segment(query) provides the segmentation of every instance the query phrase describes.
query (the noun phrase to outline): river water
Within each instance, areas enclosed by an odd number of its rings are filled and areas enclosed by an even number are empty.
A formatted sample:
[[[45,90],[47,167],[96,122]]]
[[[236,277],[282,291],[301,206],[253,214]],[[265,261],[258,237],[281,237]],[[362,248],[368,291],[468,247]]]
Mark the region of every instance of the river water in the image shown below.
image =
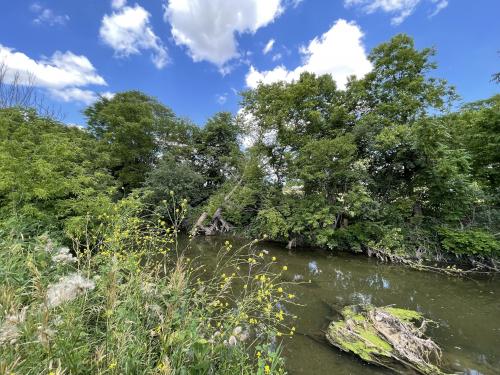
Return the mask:
[[[281,245],[270,243],[259,243],[258,248],[268,250],[270,256],[276,256],[280,265],[288,265],[287,275],[291,278],[298,275],[311,283],[303,283],[293,286],[293,291],[302,307],[293,306],[291,313],[298,315],[296,325],[298,334],[292,339],[285,339],[285,355],[287,359],[287,367],[290,374],[390,374],[390,371],[366,364],[351,355],[312,339],[311,336],[320,335],[325,329],[332,315],[331,306],[341,306],[353,304],[370,303],[379,306],[394,304],[398,307],[416,310],[436,322],[437,326],[428,330],[429,335],[440,345],[444,352],[443,362],[447,369],[464,374],[500,374],[500,278],[460,278],[409,269],[403,266],[383,264],[363,256],[344,253],[333,253],[315,249],[295,249],[291,253]],[[220,237],[216,238],[197,238],[192,244],[192,249],[201,261],[208,264],[225,240],[229,239],[235,247],[249,241]]]

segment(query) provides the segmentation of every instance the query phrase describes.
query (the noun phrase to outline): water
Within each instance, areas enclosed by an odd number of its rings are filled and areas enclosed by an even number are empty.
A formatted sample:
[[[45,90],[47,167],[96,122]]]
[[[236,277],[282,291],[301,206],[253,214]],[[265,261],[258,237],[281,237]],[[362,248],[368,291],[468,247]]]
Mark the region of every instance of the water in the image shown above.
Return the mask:
[[[312,282],[295,285],[293,291],[302,307],[293,307],[292,312],[299,317],[296,323],[298,334],[292,339],[286,339],[285,353],[289,374],[387,374],[391,372],[364,363],[353,356],[311,339],[310,336],[321,335],[327,325],[332,314],[330,305],[339,306],[363,303],[369,303],[379,306],[393,304],[399,307],[416,310],[439,324],[427,331],[441,347],[444,353],[444,363],[448,369],[465,374],[500,374],[500,278],[473,279],[450,277],[439,274],[412,270],[402,266],[382,264],[373,259],[344,253],[332,254],[319,250],[299,249],[289,252],[280,245],[264,243],[257,246],[269,251],[269,256],[276,256],[280,265],[288,265],[287,277]],[[193,244],[193,251],[201,257],[201,261],[209,264],[215,253],[227,238],[197,238]],[[230,238],[235,247],[247,242]]]

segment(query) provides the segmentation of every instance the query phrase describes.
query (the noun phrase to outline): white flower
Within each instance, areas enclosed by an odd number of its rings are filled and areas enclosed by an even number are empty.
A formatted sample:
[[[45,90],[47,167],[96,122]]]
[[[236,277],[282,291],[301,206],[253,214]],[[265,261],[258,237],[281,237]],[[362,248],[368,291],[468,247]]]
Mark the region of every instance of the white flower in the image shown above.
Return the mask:
[[[237,340],[235,336],[231,335],[228,341],[229,346],[236,346],[237,342]]]
[[[95,287],[95,283],[91,280],[84,277],[77,273],[75,273],[61,278],[59,282],[48,287],[46,302],[48,307],[55,307],[65,302],[73,300],[79,295],[89,290],[93,290]]]
[[[0,327],[0,345],[7,344],[15,344],[20,335],[20,331],[18,325],[24,322],[26,318],[27,306],[18,312],[6,316],[4,323]]]
[[[62,247],[58,249],[56,254],[52,257],[52,261],[56,263],[68,264],[71,263],[76,262],[77,259],[70,253],[70,249],[66,247]]]

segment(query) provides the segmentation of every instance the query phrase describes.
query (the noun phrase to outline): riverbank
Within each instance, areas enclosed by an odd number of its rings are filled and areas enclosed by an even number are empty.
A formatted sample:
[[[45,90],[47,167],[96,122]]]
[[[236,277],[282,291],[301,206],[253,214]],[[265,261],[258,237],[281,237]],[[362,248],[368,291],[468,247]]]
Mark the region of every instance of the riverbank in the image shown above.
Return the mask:
[[[332,306],[340,310],[343,306],[368,303],[378,306],[394,305],[399,307],[418,311],[437,323],[429,329],[429,334],[443,350],[443,365],[448,369],[461,373],[472,373],[493,374],[500,365],[500,351],[497,344],[500,333],[500,280],[497,275],[480,275],[472,277],[454,277],[438,273],[417,271],[397,264],[381,263],[375,259],[346,252],[331,252],[319,249],[298,248],[291,252],[279,244],[267,243],[258,243],[258,249],[268,251],[270,256],[275,256],[280,264],[286,264],[289,270],[282,276],[287,280],[300,280],[292,289],[300,306],[289,306],[289,312],[298,316],[296,324],[297,333],[293,339],[285,341],[284,354],[290,374],[327,374],[332,373],[361,375],[368,374],[391,374],[386,370],[366,364],[354,356],[341,352],[324,342],[320,342],[326,328],[335,315]],[[201,264],[210,265],[217,248],[230,237],[200,237],[193,240],[191,255]],[[235,248],[248,242],[243,239],[232,239]]]
[[[160,222],[151,223],[116,211],[116,221],[105,230],[97,248],[80,248],[78,253],[59,245],[46,234],[28,240],[19,234],[2,235],[0,243],[0,374],[63,374],[67,373],[90,374],[180,374],[190,373],[211,374],[285,374],[284,361],[281,356],[280,337],[291,336],[296,329],[288,325],[292,319],[282,309],[292,298],[283,291],[288,287],[280,282],[280,272],[270,271],[273,260],[252,252],[241,252],[228,242],[221,244],[213,258],[215,265],[207,275],[202,265],[194,264],[179,245],[175,228],[167,228]]]

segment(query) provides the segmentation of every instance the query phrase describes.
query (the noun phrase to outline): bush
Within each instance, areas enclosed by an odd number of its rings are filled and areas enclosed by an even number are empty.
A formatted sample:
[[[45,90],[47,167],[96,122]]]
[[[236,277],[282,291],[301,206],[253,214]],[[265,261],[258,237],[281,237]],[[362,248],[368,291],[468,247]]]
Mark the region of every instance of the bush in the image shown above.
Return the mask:
[[[492,235],[484,230],[478,229],[456,230],[442,227],[439,231],[442,247],[449,252],[462,255],[475,255],[489,257],[496,256],[496,257],[500,256],[500,242]]]

